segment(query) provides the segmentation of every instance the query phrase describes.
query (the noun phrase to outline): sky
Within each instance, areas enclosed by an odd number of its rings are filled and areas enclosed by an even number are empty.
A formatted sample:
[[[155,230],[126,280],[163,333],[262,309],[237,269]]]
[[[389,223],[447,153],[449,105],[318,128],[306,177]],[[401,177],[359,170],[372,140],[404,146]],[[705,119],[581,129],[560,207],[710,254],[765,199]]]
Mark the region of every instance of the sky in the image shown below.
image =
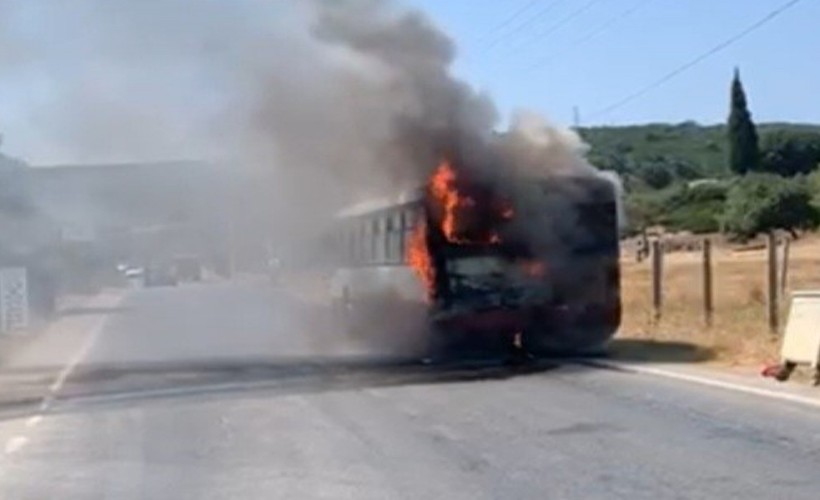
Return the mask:
[[[395,0],[424,12],[451,37],[458,50],[453,72],[494,100],[503,118],[520,109],[537,111],[558,124],[572,125],[576,108],[581,125],[695,121],[708,124],[726,120],[729,86],[734,68],[739,66],[753,116],[758,121],[820,122],[819,90],[820,0],[802,0],[784,13],[742,39],[632,101],[605,112],[601,112],[759,21],[788,0]],[[195,0],[198,9],[179,8],[157,21],[156,9],[182,0],[0,0],[0,152],[38,164],[190,158],[202,148],[189,138],[212,133],[205,124],[213,121],[224,87],[236,85],[234,73],[219,58],[242,57],[254,39],[234,43],[224,37],[199,40],[200,33],[213,34],[226,27],[241,35],[243,26],[254,26],[253,32],[275,31],[277,8],[269,8],[270,17],[249,15],[263,5],[291,6],[300,0],[233,0],[231,19],[224,20],[225,4],[217,0]],[[218,79],[201,68],[216,69]],[[142,157],[138,153],[150,150],[155,155]],[[133,27],[152,30],[144,34]]]
[[[641,97],[606,114],[599,113],[740,32],[786,2],[783,0],[404,0],[426,12],[453,37],[459,48],[455,72],[493,97],[504,114],[515,108],[532,108],[559,123],[573,124],[573,108],[577,106],[582,125],[696,121],[706,123],[724,122],[728,111],[728,89],[734,66],[739,67],[754,118],[759,121],[820,122],[817,93],[820,88],[820,0],[804,0],[744,38]]]

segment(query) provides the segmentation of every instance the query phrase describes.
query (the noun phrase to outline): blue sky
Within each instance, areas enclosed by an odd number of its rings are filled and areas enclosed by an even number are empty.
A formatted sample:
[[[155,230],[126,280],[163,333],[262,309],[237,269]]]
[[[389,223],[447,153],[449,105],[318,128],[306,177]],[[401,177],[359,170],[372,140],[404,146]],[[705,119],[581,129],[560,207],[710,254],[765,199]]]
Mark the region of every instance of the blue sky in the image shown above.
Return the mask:
[[[490,93],[504,114],[518,107],[534,109],[560,123],[571,124],[574,105],[579,107],[582,124],[616,124],[694,120],[708,124],[724,120],[728,110],[728,88],[734,65],[739,66],[755,120],[764,121],[820,122],[820,1],[804,0],[724,51],[714,55],[664,85],[612,113],[586,118],[644,87],[750,25],[785,2],[779,0],[403,0],[423,10],[452,37],[460,49],[455,72],[477,87]],[[520,16],[503,26],[511,15],[529,6]]]
[[[560,124],[572,124],[573,107],[578,106],[582,125],[696,121],[704,123],[724,122],[728,109],[728,88],[734,66],[740,67],[754,118],[758,121],[820,122],[820,57],[820,0],[800,0],[795,6],[729,48],[710,57],[669,82],[608,114],[596,113],[639,90],[763,18],[788,0],[395,0],[425,12],[459,47],[453,72],[493,98],[505,118],[518,107],[537,111]],[[273,66],[288,53],[272,34],[287,34],[293,19],[282,14],[302,0],[0,0],[0,132],[5,137],[0,151],[39,164],[198,157],[209,148],[219,150],[226,137],[216,129],[232,124],[220,113],[244,102],[246,80],[254,81],[256,66]]]

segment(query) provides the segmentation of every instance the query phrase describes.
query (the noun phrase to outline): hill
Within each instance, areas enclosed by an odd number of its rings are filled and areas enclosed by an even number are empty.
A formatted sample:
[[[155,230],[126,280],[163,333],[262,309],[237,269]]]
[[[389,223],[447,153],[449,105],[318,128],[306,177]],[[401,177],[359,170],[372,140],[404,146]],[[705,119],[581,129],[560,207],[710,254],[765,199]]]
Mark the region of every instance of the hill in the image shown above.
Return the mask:
[[[678,124],[651,124],[627,126],[588,127],[579,129],[580,134],[591,147],[590,158],[597,167],[615,170],[623,174],[636,174],[638,170],[649,165],[661,164],[670,168],[682,178],[721,177],[729,175],[726,164],[727,151],[725,125],[701,125],[695,122],[689,121]],[[820,125],[781,123],[758,124],[758,130],[761,137],[778,132],[810,132],[820,134]]]

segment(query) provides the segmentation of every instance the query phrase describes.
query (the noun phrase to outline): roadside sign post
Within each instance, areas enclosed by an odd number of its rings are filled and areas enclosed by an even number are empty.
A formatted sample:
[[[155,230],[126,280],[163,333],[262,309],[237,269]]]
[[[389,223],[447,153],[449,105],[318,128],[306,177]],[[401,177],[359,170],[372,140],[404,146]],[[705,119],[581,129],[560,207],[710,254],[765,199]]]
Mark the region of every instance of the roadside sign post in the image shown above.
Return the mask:
[[[653,301],[654,319],[656,322],[660,320],[662,311],[662,278],[663,252],[661,243],[658,239],[652,242],[652,295]]]
[[[26,269],[21,267],[0,269],[0,332],[5,333],[22,330],[29,326],[28,286]]]
[[[777,334],[779,325],[778,290],[777,242],[775,234],[772,231],[767,238],[767,299],[769,328],[772,334]]]
[[[712,262],[712,251],[711,240],[705,239],[703,242],[703,286],[704,312],[706,325],[711,327],[713,319],[713,285]]]

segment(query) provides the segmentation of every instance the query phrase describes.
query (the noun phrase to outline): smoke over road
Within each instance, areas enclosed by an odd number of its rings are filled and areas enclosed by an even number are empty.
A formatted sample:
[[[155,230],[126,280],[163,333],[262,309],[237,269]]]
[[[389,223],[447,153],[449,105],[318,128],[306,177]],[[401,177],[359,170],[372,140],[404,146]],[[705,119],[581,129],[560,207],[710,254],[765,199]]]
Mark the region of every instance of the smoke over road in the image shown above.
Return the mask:
[[[14,0],[3,3],[1,69],[14,76],[0,85],[9,111],[0,118],[0,128],[9,136],[8,150],[37,164],[198,159],[217,162],[256,176],[254,197],[264,196],[278,232],[294,238],[309,234],[339,207],[362,198],[424,184],[443,156],[451,157],[459,166],[495,182],[506,178],[512,168],[533,175],[594,172],[583,158],[585,147],[574,132],[553,127],[532,114],[522,113],[512,119],[510,133],[498,134],[499,115],[491,99],[452,74],[451,67],[457,51],[453,40],[421,12],[399,6],[392,0],[217,1],[169,0],[138,3],[130,0],[80,0],[73,2]]]
[[[453,40],[422,13],[390,0],[173,0],[151,1],[117,0],[7,0],[0,5],[0,70],[11,76],[0,83],[0,130],[8,134],[8,151],[36,164],[95,163],[193,159],[214,162],[228,178],[229,203],[208,203],[203,227],[218,226],[224,240],[250,235],[254,245],[272,233],[274,253],[289,246],[293,255],[322,257],[335,249],[315,248],[316,237],[339,207],[370,197],[381,197],[426,184],[443,160],[492,196],[537,200],[544,196],[535,184],[522,187],[509,179],[558,175],[593,175],[596,171],[583,159],[587,148],[574,132],[557,128],[532,113],[516,113],[508,130],[499,131],[500,115],[490,97],[454,75],[451,68],[458,52]],[[578,224],[565,194],[551,198],[546,211],[563,217],[508,223],[516,238],[546,249],[577,231]],[[134,199],[134,205],[160,206],[153,193]]]
[[[482,148],[492,136],[499,117],[491,101],[449,72],[457,51],[454,42],[420,12],[405,9],[388,0],[273,2],[241,0],[235,2],[176,0],[143,3],[126,0],[81,0],[76,2],[20,1],[4,2],[4,51],[0,63],[16,75],[10,87],[29,83],[16,120],[0,122],[20,151],[30,153],[37,163],[187,158],[230,158],[276,170],[275,177],[283,185],[308,184],[314,191],[324,186],[333,203],[368,190],[423,181],[444,152],[484,157]],[[14,125],[28,123],[29,129],[17,133]]]

